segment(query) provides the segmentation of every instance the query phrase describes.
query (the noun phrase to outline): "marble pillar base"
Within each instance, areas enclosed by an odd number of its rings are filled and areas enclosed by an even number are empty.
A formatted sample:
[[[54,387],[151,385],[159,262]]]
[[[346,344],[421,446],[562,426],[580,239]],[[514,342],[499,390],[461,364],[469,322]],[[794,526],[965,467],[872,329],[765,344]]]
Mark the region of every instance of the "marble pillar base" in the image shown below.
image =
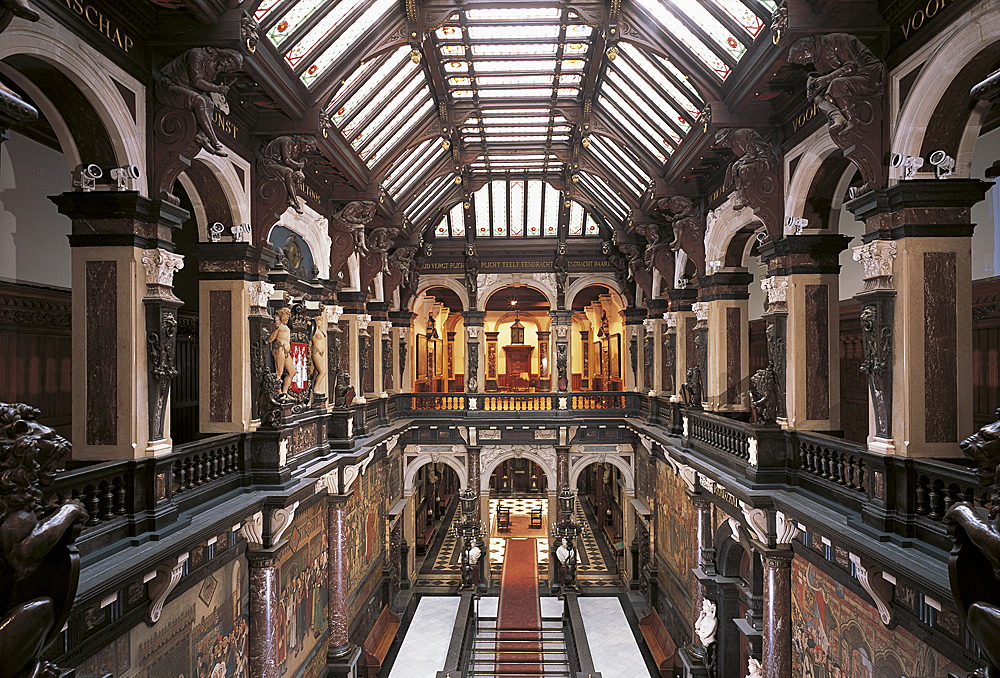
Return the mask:
[[[692,646],[687,646],[680,649],[677,654],[681,662],[684,678],[711,678],[708,669],[704,662],[704,657],[697,654]],[[704,653],[703,649],[699,648],[702,653]]]
[[[327,678],[353,678],[358,675],[357,669],[361,658],[362,648],[350,642],[347,646],[339,648],[330,648],[327,654]]]

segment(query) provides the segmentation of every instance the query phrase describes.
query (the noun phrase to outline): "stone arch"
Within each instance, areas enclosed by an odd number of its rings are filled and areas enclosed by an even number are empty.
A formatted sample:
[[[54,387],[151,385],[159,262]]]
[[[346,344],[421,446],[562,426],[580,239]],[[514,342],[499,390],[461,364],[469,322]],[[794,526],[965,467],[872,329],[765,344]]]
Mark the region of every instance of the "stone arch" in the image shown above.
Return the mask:
[[[456,279],[450,276],[441,275],[427,276],[421,275],[417,292],[413,296],[410,301],[409,310],[413,310],[418,299],[429,289],[433,287],[444,287],[456,293],[461,301],[463,311],[469,308],[468,294],[465,286]]]
[[[623,295],[614,276],[606,273],[594,273],[577,277],[568,287],[565,294],[566,300],[566,308],[571,309],[577,295],[584,289],[593,285],[602,285],[607,287],[615,294],[621,298],[621,303],[624,308],[625,305]]]
[[[621,472],[624,480],[626,493],[631,497],[635,497],[634,469],[622,458],[619,453],[587,453],[581,454],[579,459],[571,465],[569,473],[569,485],[571,489],[576,487],[580,476],[586,467],[595,463],[611,463]],[[579,453],[571,450],[571,458]],[[634,454],[630,449],[630,453],[634,458]]]
[[[897,118],[893,121],[891,151],[904,155],[920,155],[928,127],[943,97],[957,74],[986,48],[1000,40],[1000,0],[987,0],[962,15],[947,29],[941,32],[933,42],[909,59],[907,63],[911,68],[901,67],[892,77],[892,91],[894,102],[898,97],[900,81],[915,68],[920,68],[920,73],[908,93]],[[968,146],[974,146],[975,139],[966,134],[962,141],[962,147],[954,149],[955,153],[957,175],[967,177],[971,167],[971,150]],[[976,114],[968,124],[976,125]]]
[[[251,169],[248,162],[233,152],[226,159],[202,150],[194,159],[194,163],[199,163],[212,169],[221,189],[226,197],[230,208],[233,224],[249,224],[251,220],[250,193],[249,183],[246,187],[237,173],[237,165],[245,177],[249,177]],[[325,259],[327,268],[329,267],[328,248],[322,255]]]
[[[813,180],[823,163],[833,152],[841,152],[830,136],[825,124],[807,138],[799,147],[803,152],[785,162],[785,175],[789,176],[791,162],[797,160],[794,172],[786,188],[784,211],[785,216],[801,216],[803,212]],[[784,232],[788,235],[788,228]]]
[[[20,55],[43,62],[57,70],[77,87],[100,120],[111,144],[117,165],[133,164],[140,168],[141,176],[136,182],[136,188],[142,194],[148,194],[146,151],[145,143],[146,119],[145,89],[141,84],[69,32],[63,30],[57,35],[49,28],[60,24],[50,17],[44,15],[42,20],[36,23],[16,21],[4,31],[0,49],[0,61]],[[74,142],[71,150],[64,146],[64,152],[72,172],[79,163],[92,161],[81,157]],[[5,70],[19,86],[30,85],[23,87],[33,96],[39,89],[31,86],[26,78],[18,77],[18,70],[8,65]],[[56,132],[61,144],[73,136],[67,135],[65,118],[61,114],[49,119],[53,126],[64,125],[63,133]],[[113,82],[109,74],[134,96],[134,115]],[[42,97],[42,101],[36,100],[46,116],[58,109],[49,98]]]
[[[705,239],[706,251],[706,267],[709,261],[725,261],[727,251],[734,236],[755,221],[763,228],[763,225],[750,208],[745,208],[739,211],[732,209],[732,201],[729,200],[717,209],[713,226],[709,229]]]
[[[304,213],[300,214],[291,209],[285,211],[277,222],[268,231],[267,238],[271,237],[270,232],[276,226],[282,226],[300,236],[309,248],[315,265],[319,268],[319,278],[329,278],[329,253],[332,245],[327,226],[327,218],[322,216],[307,204],[303,207]]]
[[[418,470],[428,463],[442,462],[454,470],[459,478],[460,490],[466,489],[468,483],[467,470],[455,457],[453,453],[421,453],[408,466],[404,476],[403,488],[405,496],[411,496],[414,490],[413,482]],[[460,448],[464,454],[464,448]]]
[[[480,460],[482,465],[480,483],[480,491],[488,497],[490,479],[493,473],[502,462],[512,459],[521,458],[531,460],[539,466],[545,474],[549,493],[555,493],[557,484],[555,448],[551,446],[529,445],[483,445]],[[496,448],[507,448],[503,451],[496,451]]]
[[[480,274],[479,279],[485,282],[484,286],[478,290],[477,299],[479,310],[485,310],[485,306],[490,296],[495,292],[509,286],[521,286],[533,289],[545,297],[551,309],[557,309],[556,293],[554,279],[551,288],[541,284],[529,274]]]

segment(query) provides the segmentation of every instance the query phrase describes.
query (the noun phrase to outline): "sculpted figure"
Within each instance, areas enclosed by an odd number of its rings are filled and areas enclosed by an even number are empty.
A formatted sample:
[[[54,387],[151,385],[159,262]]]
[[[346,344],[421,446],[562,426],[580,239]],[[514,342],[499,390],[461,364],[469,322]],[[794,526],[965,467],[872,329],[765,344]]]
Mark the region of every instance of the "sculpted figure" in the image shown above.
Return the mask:
[[[461,573],[461,589],[473,587],[478,583],[478,563],[482,554],[482,550],[479,545],[479,540],[473,537],[467,540],[462,550],[460,563]]]
[[[399,228],[389,227],[374,228],[371,234],[371,244],[368,249],[378,255],[382,265],[382,273],[389,274],[387,251],[392,244],[394,239],[400,232]]]
[[[335,393],[335,400],[334,405],[338,408],[344,408],[352,403],[355,393],[354,386],[350,384],[350,374],[347,370],[343,370],[339,373]]]
[[[953,542],[949,566],[952,594],[957,607],[966,622],[966,629],[974,637],[990,667],[971,675],[984,678],[1000,675],[1000,581],[997,576],[1000,571],[1000,526],[997,521],[1000,514],[1000,420],[982,428],[959,445],[965,455],[977,463],[976,475],[981,483],[990,489],[989,499],[990,509],[978,508],[968,502],[957,502],[943,516]],[[995,414],[1000,419],[1000,409]]]
[[[556,557],[559,564],[559,574],[561,586],[564,590],[575,586],[575,577],[577,561],[577,556],[575,548],[566,537],[562,537],[556,551]]]
[[[697,365],[686,370],[687,381],[681,387],[681,392],[686,406],[693,407],[700,407],[702,400],[701,369]]]
[[[327,360],[327,332],[324,326],[325,323],[317,322],[315,330],[311,340],[312,366],[311,380],[315,387],[314,392],[318,394],[326,394]]]
[[[396,248],[388,258],[388,265],[398,270],[400,274],[403,288],[409,281],[414,258],[418,247],[404,245]]]
[[[39,486],[51,483],[55,476],[54,465],[69,453],[70,443],[36,421],[39,411],[27,405],[0,403],[0,560],[0,678],[56,678],[61,670],[38,658],[60,631],[67,618],[75,597],[79,572],[79,558],[72,544],[88,514],[81,503],[74,499],[58,505],[43,505]]]
[[[748,671],[747,678],[763,678],[761,663],[753,657],[748,658]]]
[[[464,264],[464,281],[468,296],[470,305],[474,307],[477,303],[478,272],[479,258],[473,246],[470,245],[466,253]]]
[[[336,230],[351,234],[354,240],[355,250],[366,254],[368,250],[365,239],[365,226],[373,219],[377,205],[371,201],[351,201],[341,211],[333,215],[330,224]]]
[[[286,395],[296,370],[294,362],[291,356],[291,333],[287,324],[290,317],[290,310],[286,307],[278,309],[272,331],[268,339],[270,346],[275,368],[275,376],[282,381],[281,393]]]
[[[306,135],[279,136],[265,146],[257,160],[257,169],[260,174],[270,179],[283,181],[286,188],[287,204],[300,214],[304,212],[297,195],[297,186],[299,181],[304,181],[303,169],[306,163],[305,154],[317,151],[317,145],[314,137]]]
[[[769,362],[765,367],[757,371],[751,378],[751,387],[749,393],[752,409],[755,415],[757,424],[765,425],[775,423],[777,416],[777,400],[778,394],[776,373],[773,363]]]
[[[789,62],[801,65],[814,64],[817,73],[809,76],[807,83],[807,98],[815,101],[818,108],[828,115],[830,135],[844,135],[865,122],[869,115],[860,106],[864,99],[881,93],[885,79],[885,66],[862,42],[852,35],[841,33],[807,36],[795,41],[790,48],[788,58]]]
[[[718,623],[716,615],[716,604],[707,598],[702,601],[702,609],[695,623],[695,630],[701,642],[703,647],[707,648],[711,643],[715,642]]]
[[[625,296],[629,306],[635,306],[635,288],[634,284],[630,284],[630,279],[628,261],[621,253],[613,253],[608,256],[608,260],[615,270],[615,277],[621,291]]]
[[[237,50],[206,47],[189,49],[162,68],[155,86],[155,96],[160,103],[171,107],[190,110],[194,115],[200,130],[195,136],[197,143],[208,152],[223,157],[227,155],[213,128],[211,117],[216,107],[211,94],[227,95],[230,86],[213,84],[216,77],[224,73],[230,73],[242,70],[243,56]]]
[[[553,269],[555,273],[557,292],[560,298],[565,296],[568,283],[568,260],[564,248],[560,247],[553,261]]]
[[[657,209],[665,214],[671,225],[673,232],[673,240],[669,245],[674,251],[683,250],[694,263],[698,272],[703,274],[705,261],[705,243],[706,227],[705,220],[701,218],[693,201],[686,197],[677,195],[662,199],[657,204]]]
[[[733,200],[733,208],[739,210],[749,206],[754,207],[748,196],[748,189],[758,176],[765,174],[777,174],[780,167],[780,161],[770,144],[753,128],[724,128],[717,132],[714,146],[719,147],[729,147],[738,157],[727,169],[725,183],[734,185]]]

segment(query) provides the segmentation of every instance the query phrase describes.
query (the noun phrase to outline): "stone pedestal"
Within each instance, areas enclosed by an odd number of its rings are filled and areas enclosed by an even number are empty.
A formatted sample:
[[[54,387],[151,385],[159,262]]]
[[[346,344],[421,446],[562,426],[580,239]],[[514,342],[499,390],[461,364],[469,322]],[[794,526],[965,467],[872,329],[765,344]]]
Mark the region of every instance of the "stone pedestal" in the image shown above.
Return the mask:
[[[866,286],[859,298],[862,303],[862,324],[869,323],[872,329],[864,334],[867,374],[876,394],[871,395],[869,448],[873,451],[910,457],[960,456],[956,442],[973,433],[972,370],[971,242],[974,225],[970,223],[971,207],[982,199],[991,184],[977,180],[906,180],[887,189],[869,192],[844,205],[866,225],[865,246],[855,254],[865,266]],[[892,374],[888,384],[879,362],[890,360]],[[883,407],[886,423],[883,437],[878,434]],[[885,403],[881,405],[876,376],[881,382]],[[895,257],[891,257],[888,241],[895,243]],[[895,299],[888,303],[894,289]]]
[[[278,640],[279,636],[278,619],[279,591],[280,585],[277,564],[280,553],[284,550],[286,541],[272,548],[264,549],[252,544],[247,550],[249,599],[248,608],[248,670],[250,678],[279,678],[278,651]]]
[[[52,197],[60,212],[72,220],[72,330],[73,343],[72,376],[73,406],[72,420],[73,460],[131,459],[166,454],[171,451],[169,412],[169,390],[162,395],[160,410],[162,419],[154,429],[164,431],[163,437],[150,436],[150,382],[160,380],[153,372],[166,356],[159,351],[151,363],[147,345],[147,309],[141,300],[148,295],[145,262],[158,250],[173,258],[172,232],[190,216],[185,210],[161,201],[152,201],[132,191],[95,192],[70,192]],[[161,397],[157,387],[155,397]]]

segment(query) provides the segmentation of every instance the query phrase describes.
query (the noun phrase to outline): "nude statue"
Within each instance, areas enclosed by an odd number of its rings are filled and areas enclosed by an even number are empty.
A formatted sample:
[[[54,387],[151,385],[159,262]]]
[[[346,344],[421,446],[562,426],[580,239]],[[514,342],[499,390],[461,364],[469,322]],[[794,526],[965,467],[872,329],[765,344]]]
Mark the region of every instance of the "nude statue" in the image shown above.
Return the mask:
[[[275,373],[278,379],[282,380],[281,394],[287,394],[296,370],[291,354],[291,333],[287,324],[290,317],[290,309],[282,308],[277,311],[274,325],[268,340],[270,344],[275,367]]]
[[[205,47],[189,49],[162,68],[155,86],[155,97],[163,105],[192,111],[201,130],[195,135],[196,142],[208,152],[224,158],[227,154],[213,129],[212,118],[216,105],[210,94],[214,93],[226,96],[230,86],[213,84],[218,75],[242,70],[243,56],[236,50]]]
[[[315,386],[314,393],[319,394],[326,394],[327,360],[327,332],[325,327],[325,323],[317,322],[315,332],[311,340],[312,370],[311,379]]]
[[[716,640],[716,635],[718,624],[718,620],[716,614],[716,604],[712,601],[704,598],[701,611],[695,623],[695,630],[703,647],[707,647]]]
[[[885,66],[863,43],[854,36],[842,32],[822,35],[806,36],[795,41],[790,48],[788,58],[789,62],[801,65],[812,64],[816,67],[816,74],[810,74],[807,83],[807,98],[815,101],[818,108],[828,115],[830,134],[845,135],[864,121],[859,119],[857,105],[862,99],[881,93],[885,79]]]
[[[270,179],[283,181],[286,187],[287,205],[301,215],[304,211],[297,194],[298,183],[304,181],[305,177],[303,170],[306,164],[305,153],[317,152],[317,144],[314,137],[306,135],[295,135],[291,136],[280,136],[268,143],[263,149],[257,160],[257,170],[264,176]]]

